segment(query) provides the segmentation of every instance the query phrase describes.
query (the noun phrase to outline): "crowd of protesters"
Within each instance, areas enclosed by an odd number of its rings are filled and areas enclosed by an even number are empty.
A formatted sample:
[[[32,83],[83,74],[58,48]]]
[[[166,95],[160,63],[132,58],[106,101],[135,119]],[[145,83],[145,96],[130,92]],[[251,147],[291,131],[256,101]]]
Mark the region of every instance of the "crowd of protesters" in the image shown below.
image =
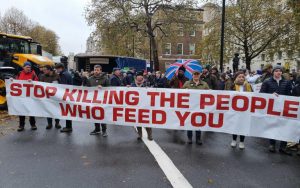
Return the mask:
[[[25,62],[23,69],[16,78],[20,80],[38,81],[50,83],[56,83],[61,84],[102,88],[110,86],[115,87],[123,86],[132,87],[146,87],[163,88],[213,90],[229,90],[241,92],[253,92],[253,84],[262,83],[260,92],[277,95],[297,96],[300,97],[300,76],[295,71],[291,73],[278,65],[274,67],[271,65],[266,65],[262,71],[252,72],[244,70],[237,70],[233,73],[228,66],[225,73],[220,73],[216,67],[204,66],[202,71],[196,70],[192,71],[192,78],[190,81],[185,75],[186,70],[183,66],[179,68],[178,73],[169,81],[162,72],[158,71],[152,73],[145,71],[138,72],[132,67],[127,72],[115,67],[110,75],[102,71],[101,65],[95,65],[93,71],[80,73],[72,71],[70,72],[60,63],[53,67],[50,66],[40,67],[40,72],[38,76],[31,68],[31,63]],[[104,137],[108,137],[106,124],[95,123],[94,129],[89,135],[102,135]],[[232,135],[231,147],[239,147],[242,151],[245,147],[245,136],[239,134],[239,144],[238,141],[238,135]],[[65,133],[72,132],[72,120],[66,120],[66,127],[61,129],[60,119],[55,119],[55,127]],[[284,154],[291,155],[291,152],[287,146],[287,143],[280,141],[279,152]],[[276,140],[270,140],[269,152],[276,153]],[[196,144],[202,145],[201,135],[201,131],[195,131]],[[20,116],[20,122],[18,131],[23,131],[25,124],[25,116]],[[34,117],[28,117],[32,130],[37,130],[36,122]],[[187,143],[192,145],[193,131],[187,131]],[[50,129],[53,127],[52,118],[48,116],[46,129]],[[138,136],[137,139],[141,141],[142,135],[142,127],[137,127]],[[153,140],[151,128],[146,128],[149,140]],[[300,148],[298,145],[298,155],[300,155]]]

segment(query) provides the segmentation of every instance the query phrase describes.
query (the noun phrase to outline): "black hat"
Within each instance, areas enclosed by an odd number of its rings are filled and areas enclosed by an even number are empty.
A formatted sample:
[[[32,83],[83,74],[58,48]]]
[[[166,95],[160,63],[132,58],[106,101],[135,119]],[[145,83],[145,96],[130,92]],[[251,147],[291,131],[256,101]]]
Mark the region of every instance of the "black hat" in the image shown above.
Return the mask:
[[[56,69],[61,68],[63,68],[64,70],[65,67],[63,63],[57,63],[55,66]]]
[[[178,71],[182,70],[184,73],[186,70],[184,66],[181,66],[178,70]]]

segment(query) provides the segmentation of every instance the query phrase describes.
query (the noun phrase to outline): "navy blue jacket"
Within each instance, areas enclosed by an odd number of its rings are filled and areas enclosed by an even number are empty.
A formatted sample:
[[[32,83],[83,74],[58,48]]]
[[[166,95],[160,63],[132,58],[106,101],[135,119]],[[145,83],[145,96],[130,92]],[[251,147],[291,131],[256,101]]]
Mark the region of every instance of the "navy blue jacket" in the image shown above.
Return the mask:
[[[264,81],[260,90],[260,93],[267,93],[271,94],[276,93],[280,95],[291,95],[292,86],[290,82],[291,81],[286,80],[283,78],[279,81],[279,85],[277,82],[273,77],[270,78]]]
[[[59,84],[72,85],[73,85],[72,77],[70,73],[66,70],[63,70],[59,75]]]
[[[113,74],[110,79],[110,85],[113,86],[122,86],[123,84],[122,85],[122,80],[117,76]]]

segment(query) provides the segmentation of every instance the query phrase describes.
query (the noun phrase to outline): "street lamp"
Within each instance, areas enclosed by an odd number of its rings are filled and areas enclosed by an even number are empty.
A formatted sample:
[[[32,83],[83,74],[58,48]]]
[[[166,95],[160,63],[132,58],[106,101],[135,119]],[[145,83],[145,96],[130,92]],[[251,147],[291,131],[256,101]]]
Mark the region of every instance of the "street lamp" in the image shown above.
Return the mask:
[[[223,67],[224,51],[224,40],[225,24],[225,1],[227,0],[223,0],[222,7],[222,19],[221,34],[221,43],[220,47],[221,45],[220,50],[220,71],[223,72]]]
[[[136,30],[137,32],[138,29],[136,24],[132,23],[131,22],[130,27],[132,30],[132,56],[135,57],[135,36],[134,31]]]

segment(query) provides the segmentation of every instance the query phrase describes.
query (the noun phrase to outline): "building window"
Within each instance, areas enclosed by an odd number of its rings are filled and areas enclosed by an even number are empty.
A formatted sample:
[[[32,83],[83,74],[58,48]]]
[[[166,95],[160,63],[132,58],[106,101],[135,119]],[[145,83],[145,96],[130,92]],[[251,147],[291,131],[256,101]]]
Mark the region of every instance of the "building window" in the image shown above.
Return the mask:
[[[292,50],[288,50],[287,55],[289,59],[292,59],[293,55],[293,51]]]
[[[177,54],[179,55],[183,55],[183,44],[182,43],[178,43],[177,46]]]
[[[274,61],[274,54],[273,53],[269,53],[269,55],[270,61]]]
[[[167,55],[171,55],[171,43],[166,43],[164,46],[164,54]]]
[[[261,56],[261,60],[264,61],[265,61],[265,54],[262,54]]]
[[[190,31],[190,36],[196,36],[196,32],[194,28]]]
[[[278,54],[278,60],[281,60],[282,58],[282,51],[279,51]]]
[[[183,27],[178,27],[178,36],[184,36],[184,34]]]
[[[194,55],[195,53],[195,44],[189,44],[189,53],[190,55]]]

